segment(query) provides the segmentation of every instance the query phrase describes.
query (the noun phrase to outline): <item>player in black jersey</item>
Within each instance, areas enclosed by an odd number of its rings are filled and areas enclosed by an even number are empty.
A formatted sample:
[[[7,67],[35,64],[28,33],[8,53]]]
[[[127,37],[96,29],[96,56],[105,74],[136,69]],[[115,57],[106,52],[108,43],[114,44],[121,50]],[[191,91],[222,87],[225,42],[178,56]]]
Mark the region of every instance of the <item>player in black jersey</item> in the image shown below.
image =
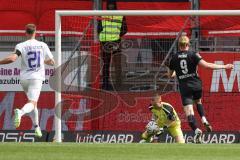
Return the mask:
[[[205,116],[203,106],[201,101],[202,95],[202,82],[198,75],[197,70],[198,65],[211,69],[232,69],[234,65],[230,64],[224,65],[220,65],[212,63],[209,63],[202,59],[202,58],[199,54],[195,52],[189,51],[190,44],[188,36],[180,36],[178,43],[180,51],[174,54],[170,62],[169,71],[169,77],[172,77],[176,75],[179,83],[179,88],[181,96],[183,107],[184,105],[184,111],[187,117],[190,126],[195,133],[195,143],[201,143],[202,131],[198,128],[196,120],[194,116],[193,104],[195,104],[198,112],[201,118],[202,122],[208,131],[211,132],[212,128]]]

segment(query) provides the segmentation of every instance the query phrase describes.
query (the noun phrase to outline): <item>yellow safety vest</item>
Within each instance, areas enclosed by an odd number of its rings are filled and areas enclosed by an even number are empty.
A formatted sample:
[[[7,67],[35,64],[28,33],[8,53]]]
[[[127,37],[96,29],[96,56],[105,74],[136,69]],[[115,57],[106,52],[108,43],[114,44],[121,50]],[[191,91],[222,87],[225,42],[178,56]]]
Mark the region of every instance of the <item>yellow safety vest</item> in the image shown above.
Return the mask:
[[[116,41],[120,39],[120,35],[122,24],[123,16],[102,16],[103,20],[102,21],[102,25],[103,29],[100,34],[99,36],[99,40],[102,42],[111,41]]]

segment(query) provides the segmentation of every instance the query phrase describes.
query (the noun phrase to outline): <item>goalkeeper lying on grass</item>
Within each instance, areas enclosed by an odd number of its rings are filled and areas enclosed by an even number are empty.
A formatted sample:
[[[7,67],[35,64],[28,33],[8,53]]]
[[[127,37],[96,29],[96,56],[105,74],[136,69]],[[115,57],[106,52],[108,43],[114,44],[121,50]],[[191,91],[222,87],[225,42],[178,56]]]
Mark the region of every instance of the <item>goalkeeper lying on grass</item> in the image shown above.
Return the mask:
[[[154,98],[153,97],[152,103],[149,107],[150,111],[154,114],[153,115],[152,121],[149,122],[146,127],[146,131],[142,134],[142,141],[141,139],[140,143],[148,142],[152,142],[153,136],[158,136],[164,132],[166,130],[170,133],[172,137],[174,137],[177,143],[185,143],[185,142],[181,128],[181,122],[176,112],[173,107],[170,104],[163,102],[162,103],[161,96],[157,94]]]

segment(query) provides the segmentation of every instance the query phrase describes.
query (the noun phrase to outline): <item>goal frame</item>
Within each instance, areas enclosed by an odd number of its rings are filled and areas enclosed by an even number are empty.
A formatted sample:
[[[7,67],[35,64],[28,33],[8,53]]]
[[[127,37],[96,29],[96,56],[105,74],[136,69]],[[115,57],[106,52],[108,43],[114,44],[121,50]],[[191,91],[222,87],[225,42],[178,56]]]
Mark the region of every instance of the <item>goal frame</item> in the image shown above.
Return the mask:
[[[100,11],[94,10],[56,10],[55,13],[55,55],[56,67],[60,66],[62,62],[61,51],[61,17],[64,16],[115,16],[119,15],[124,16],[239,16],[240,14],[240,10],[125,10],[109,11],[105,10]],[[55,141],[58,142],[62,142],[61,127],[61,106],[59,106],[61,101],[61,88],[61,71],[57,69],[57,86],[58,88],[56,92],[55,90],[55,107],[58,103],[58,107],[56,107],[55,115],[54,115],[55,137]]]

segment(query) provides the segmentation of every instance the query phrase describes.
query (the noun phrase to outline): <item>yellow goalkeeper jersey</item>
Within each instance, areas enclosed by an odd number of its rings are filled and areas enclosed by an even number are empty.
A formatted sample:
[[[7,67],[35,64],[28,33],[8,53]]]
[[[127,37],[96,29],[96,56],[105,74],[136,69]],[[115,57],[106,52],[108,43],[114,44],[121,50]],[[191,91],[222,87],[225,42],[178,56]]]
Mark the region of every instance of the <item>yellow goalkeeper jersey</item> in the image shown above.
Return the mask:
[[[167,127],[173,127],[180,124],[181,123],[179,118],[176,112],[173,107],[169,104],[164,102],[161,102],[161,107],[156,106],[154,105],[150,105],[149,108],[153,114],[153,119],[157,122],[158,126],[162,128],[162,127],[166,126]]]

